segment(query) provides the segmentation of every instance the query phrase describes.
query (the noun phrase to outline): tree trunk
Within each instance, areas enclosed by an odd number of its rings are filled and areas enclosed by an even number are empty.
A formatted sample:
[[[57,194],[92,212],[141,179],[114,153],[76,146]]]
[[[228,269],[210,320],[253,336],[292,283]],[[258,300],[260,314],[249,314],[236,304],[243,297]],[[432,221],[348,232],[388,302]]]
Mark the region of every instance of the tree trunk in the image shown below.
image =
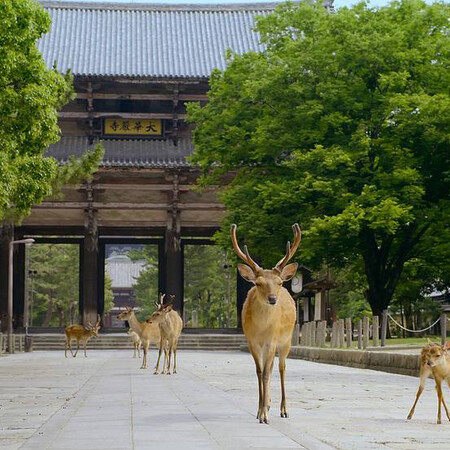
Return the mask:
[[[53,312],[53,299],[54,298],[50,297],[48,302],[47,311],[44,319],[42,325],[44,327],[48,327],[52,318]]]

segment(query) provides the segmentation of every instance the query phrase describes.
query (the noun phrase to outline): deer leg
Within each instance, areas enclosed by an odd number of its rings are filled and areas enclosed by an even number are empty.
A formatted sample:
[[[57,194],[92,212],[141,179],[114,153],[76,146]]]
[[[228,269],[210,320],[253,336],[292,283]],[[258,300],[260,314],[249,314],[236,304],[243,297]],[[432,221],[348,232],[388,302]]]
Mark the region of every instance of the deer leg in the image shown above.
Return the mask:
[[[173,351],[173,350],[171,345],[168,350],[168,358],[167,371],[167,375],[171,375],[170,367],[171,365],[171,358]]]
[[[68,339],[66,336],[65,351],[65,356],[67,359],[67,351],[69,347]]]
[[[163,348],[163,345],[162,338],[160,342],[159,352],[154,374],[157,375],[159,372],[159,366],[162,352]]]
[[[87,357],[86,349],[87,347],[87,341],[85,341],[84,344],[84,356]]]
[[[74,353],[73,357],[76,357],[80,346],[80,343],[77,339],[77,348],[75,354]]]
[[[168,347],[167,342],[164,348],[164,356],[163,369],[162,374],[166,374],[167,372],[167,367],[168,351]]]
[[[176,374],[177,372],[177,348],[178,340],[174,346],[174,363],[173,374]]]
[[[138,358],[142,357],[141,356],[140,352],[141,348],[141,344],[139,341],[137,344],[137,348]]]
[[[133,358],[136,358],[136,343],[133,343],[134,350],[133,353]]]
[[[420,375],[420,381],[419,386],[414,403],[407,417],[407,420],[411,420],[414,414],[417,403],[424,389],[426,380],[430,374],[431,370],[425,368],[421,368]]]
[[[275,347],[268,350],[266,355],[263,367],[262,379],[263,381],[263,402],[262,413],[260,417],[260,423],[268,423],[268,407],[270,396],[271,369],[273,366],[273,361],[275,354]]]
[[[258,419],[262,418],[261,417],[263,406],[263,394],[262,371],[262,363],[260,353],[260,351],[257,351],[254,347],[253,349],[249,342],[249,349],[253,357],[255,364],[256,368],[256,372],[258,380],[258,398],[259,396],[258,405],[258,409],[256,417]]]
[[[143,360],[142,364],[141,369],[145,369],[148,367],[147,360],[147,355],[148,351],[149,343],[145,343],[143,346]]]
[[[288,417],[286,401],[285,380],[286,358],[289,353],[290,346],[289,344],[284,347],[279,349],[279,369],[281,385],[281,397],[280,414],[283,419]]]
[[[441,424],[441,405],[443,402],[443,397],[441,385],[442,380],[435,378],[435,380],[436,386],[435,386],[437,394],[438,400],[438,409],[437,420],[437,424]]]

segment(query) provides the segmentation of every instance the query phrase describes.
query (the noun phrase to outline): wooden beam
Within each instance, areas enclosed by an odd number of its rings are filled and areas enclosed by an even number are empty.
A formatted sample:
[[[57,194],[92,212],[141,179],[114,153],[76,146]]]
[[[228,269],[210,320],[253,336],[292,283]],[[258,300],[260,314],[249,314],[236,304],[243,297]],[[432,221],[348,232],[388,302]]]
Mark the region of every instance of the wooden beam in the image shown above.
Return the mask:
[[[173,113],[134,113],[112,112],[93,112],[93,118],[108,118],[139,119],[173,119]],[[59,113],[59,119],[87,119],[90,117],[88,112],[82,112],[64,111]],[[179,114],[177,119],[185,119],[187,116],[187,114]]]
[[[134,100],[157,101],[173,101],[173,94],[131,94],[123,93],[125,94],[107,93],[93,93],[92,96],[93,99],[102,100]],[[208,96],[205,94],[179,94],[179,101],[208,101]],[[80,92],[76,94],[76,99],[88,99],[90,94]]]
[[[91,206],[94,209],[119,210],[168,210],[171,208],[171,204],[167,203],[126,203],[110,202],[106,203],[102,202],[93,202]],[[87,202],[43,202],[42,204],[34,206],[33,208],[38,209],[87,209],[88,205]],[[180,203],[177,207],[181,210],[225,210],[225,205],[218,203]]]

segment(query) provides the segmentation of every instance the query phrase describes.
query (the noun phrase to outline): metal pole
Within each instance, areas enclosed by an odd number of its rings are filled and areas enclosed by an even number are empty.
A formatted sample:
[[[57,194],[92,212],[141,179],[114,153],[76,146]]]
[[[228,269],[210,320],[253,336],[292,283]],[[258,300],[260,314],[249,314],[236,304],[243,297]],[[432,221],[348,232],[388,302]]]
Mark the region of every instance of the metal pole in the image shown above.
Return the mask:
[[[387,310],[383,310],[382,312],[382,316],[381,335],[381,347],[385,347],[386,345],[387,324],[388,317],[387,314]]]

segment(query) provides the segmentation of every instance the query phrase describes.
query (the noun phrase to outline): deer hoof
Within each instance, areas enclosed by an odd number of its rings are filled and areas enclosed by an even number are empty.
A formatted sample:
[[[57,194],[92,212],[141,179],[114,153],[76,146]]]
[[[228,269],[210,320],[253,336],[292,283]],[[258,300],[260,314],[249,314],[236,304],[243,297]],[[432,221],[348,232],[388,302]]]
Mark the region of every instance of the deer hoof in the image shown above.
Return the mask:
[[[288,413],[286,412],[281,412],[280,416],[282,417],[280,418],[288,418]]]
[[[442,423],[441,420],[437,420],[437,424],[441,424]]]

